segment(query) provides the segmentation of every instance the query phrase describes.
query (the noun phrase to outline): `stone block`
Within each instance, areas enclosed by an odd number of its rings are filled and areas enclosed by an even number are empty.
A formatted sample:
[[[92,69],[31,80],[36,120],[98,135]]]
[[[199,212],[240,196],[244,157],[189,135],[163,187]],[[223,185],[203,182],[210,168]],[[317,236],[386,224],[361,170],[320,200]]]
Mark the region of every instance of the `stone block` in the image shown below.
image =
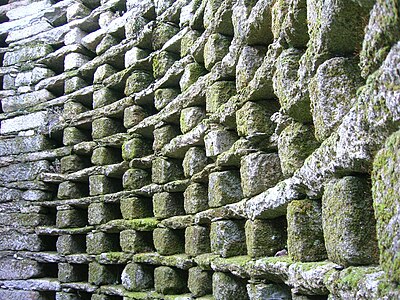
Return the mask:
[[[157,193],[153,195],[153,212],[155,217],[160,219],[167,218],[179,215],[185,214],[183,204],[183,198],[181,193],[173,193],[163,192],[161,193]]]
[[[124,189],[133,190],[142,188],[142,187],[151,183],[151,177],[149,173],[145,170],[139,169],[128,169],[124,174],[122,180],[123,187]]]
[[[228,170],[230,171],[216,172],[209,174],[208,195],[208,203],[210,207],[217,207],[237,202],[241,200],[243,196],[242,191],[240,184],[240,177],[238,171]]]
[[[295,261],[307,262],[323,260],[327,258],[322,228],[322,213],[321,204],[319,201],[304,199],[306,200],[296,200],[289,203],[287,210],[287,230],[288,234],[287,245],[290,258]]]
[[[166,125],[159,128],[157,128],[153,131],[154,139],[153,146],[153,150],[156,151],[160,150],[175,137],[179,135],[180,133],[178,128],[172,125]]]
[[[400,142],[400,133],[396,132],[387,139],[383,148],[375,157],[372,175],[372,184],[373,202],[376,221],[377,236],[380,254],[380,264],[390,280],[396,282],[400,282],[400,267],[399,246],[400,242],[398,236],[400,226],[399,222],[400,216],[400,205],[399,196],[400,184],[398,180],[400,155],[398,151]]]
[[[114,219],[119,219],[121,214],[118,205],[113,203],[109,203],[97,202],[98,203],[93,203],[89,204],[88,209],[88,221],[89,225],[97,225],[106,223]]]
[[[120,244],[122,251],[127,252],[137,253],[148,252],[154,251],[152,240],[152,232],[144,232],[133,230],[125,230],[120,232]]]
[[[206,154],[207,157],[211,157],[215,158],[220,154],[230,149],[235,142],[236,142],[238,138],[235,132],[217,128],[211,130],[205,135],[204,139]]]
[[[89,254],[98,254],[106,252],[111,252],[118,251],[119,249],[119,235],[117,234],[109,234],[102,232],[91,232],[87,234],[86,239],[86,252]]]
[[[18,49],[11,52],[5,52],[3,60],[3,66],[5,67],[13,65],[17,63],[20,63],[28,61],[33,61],[40,58],[44,57],[54,51],[50,45],[37,43],[32,45],[29,47],[22,47]]]
[[[227,103],[230,98],[236,94],[236,86],[234,81],[218,81],[210,85],[206,90],[206,111],[210,113],[215,113],[223,104]]]
[[[125,128],[123,126],[121,121],[119,120],[106,117],[105,117],[93,120],[92,125],[92,138],[95,139],[99,139],[118,133],[125,132]]]
[[[121,276],[122,284],[126,290],[131,291],[140,291],[149,289],[153,287],[154,283],[153,272],[153,268],[149,266],[142,264],[132,263],[128,263],[124,269]]]
[[[179,56],[176,54],[166,51],[162,51],[158,53],[153,57],[153,74],[154,78],[159,78],[163,77],[166,73],[177,60],[179,60]]]
[[[245,136],[245,137],[258,135],[259,134],[264,134],[267,136],[271,136],[274,132],[276,127],[275,123],[271,121],[271,116],[279,110],[279,105],[276,101],[270,100],[272,101],[246,102],[243,107],[236,112],[237,131],[240,136]]]
[[[83,54],[79,53],[70,53],[66,55],[64,61],[64,70],[66,71],[70,71],[76,69],[77,69],[90,61],[90,58],[87,56]]]
[[[76,199],[87,196],[89,193],[87,184],[68,181],[63,181],[65,182],[60,183],[58,187],[57,198],[60,199]]]
[[[0,140],[0,156],[3,156],[22,153],[39,151],[48,149],[52,148],[52,143],[46,136],[42,135],[35,135],[28,137],[18,137],[18,136],[8,139],[4,139]]]
[[[149,54],[149,51],[145,49],[143,49],[136,47],[132,47],[132,49],[128,50],[125,54],[125,61],[124,59],[125,64],[125,68],[127,68],[135,64],[139,61],[146,58]]]
[[[7,119],[0,122],[1,126],[0,127],[0,134],[6,134],[23,131],[31,129],[46,128],[48,122],[47,117],[47,113],[43,111],[39,111],[31,114],[19,116],[12,118]]]
[[[132,139],[125,141],[122,146],[122,158],[127,161],[137,158],[143,157],[147,155],[151,154],[151,146],[148,141],[145,140],[140,138],[132,138]]]
[[[278,141],[278,152],[281,164],[282,173],[285,177],[289,177],[293,175],[295,171],[299,169],[303,164],[305,160],[319,145],[314,136],[314,131],[312,126],[294,122],[292,122],[280,133]]]
[[[125,109],[124,112],[123,124],[125,128],[131,128],[136,125],[138,124],[148,116],[148,114],[146,110],[140,106],[136,105],[134,105]]]
[[[143,218],[152,216],[152,203],[151,199],[145,198],[131,197],[133,198],[122,198],[120,201],[120,210],[124,219],[130,219]]]
[[[125,26],[125,30],[126,38],[129,39],[133,39],[137,38],[138,34],[141,32],[148,21],[147,19],[141,16],[135,16],[135,18],[128,18],[126,21]],[[150,41],[145,41],[148,42]]]
[[[256,284],[248,284],[247,289],[248,295],[250,300],[267,299],[292,300],[291,292],[290,288],[282,284],[272,284],[258,283]]]
[[[158,22],[156,27],[153,32],[152,39],[152,46],[154,50],[158,50],[162,48],[167,41],[169,40],[179,32],[179,28],[176,27],[171,24],[168,23]]]
[[[208,161],[204,149],[199,147],[191,147],[185,154],[182,165],[183,167],[184,176],[187,178],[192,176],[197,173],[203,170],[206,166]]]
[[[241,185],[244,197],[251,197],[260,193],[276,185],[279,181],[283,180],[279,157],[277,153],[266,153],[258,152],[256,153],[252,153],[241,158],[240,177],[241,175]]]
[[[253,221],[250,220],[246,221],[245,227],[247,254],[252,257],[274,256],[277,252],[285,248],[286,244],[287,237],[286,230],[286,221],[282,218],[277,219],[267,220],[261,220],[257,219]]]
[[[67,45],[77,44],[81,44],[82,40],[83,37],[87,35],[87,33],[82,30],[78,27],[74,27],[76,28],[73,28],[65,34],[64,40],[64,44]]]
[[[161,157],[156,157],[152,163],[152,181],[155,183],[163,184],[171,181],[178,180],[183,178],[183,173],[182,164],[178,160]]]
[[[105,194],[114,193],[122,190],[121,183],[121,181],[117,179],[111,178],[104,175],[91,175],[93,176],[89,176],[89,195],[92,196]]]
[[[120,39],[110,34],[106,34],[100,42],[96,47],[96,51],[95,49],[97,55],[101,55],[102,54],[112,47],[118,45],[120,41]]]
[[[179,294],[183,293],[188,289],[186,288],[187,282],[187,275],[185,271],[174,268],[162,266],[158,267],[154,270],[154,284],[156,292],[167,295],[170,294]]]
[[[194,45],[196,41],[201,35],[201,34],[199,31],[195,30],[190,30],[182,37],[181,42],[181,57],[185,57],[186,55],[190,54],[190,48]]]
[[[215,272],[212,277],[213,295],[216,300],[224,300],[249,299],[247,294],[246,285],[246,281],[233,275],[229,273]]]
[[[57,240],[56,245],[57,253],[64,255],[82,253],[86,252],[86,248],[85,237],[84,235],[60,235]]]
[[[156,228],[153,232],[153,240],[154,246],[157,252],[161,255],[171,255],[175,254],[184,253],[184,235],[183,231],[179,230],[175,230],[167,228]]]
[[[188,226],[185,231],[185,253],[188,255],[193,257],[202,254],[211,252],[210,243],[210,233],[208,228],[200,226]]]
[[[120,150],[115,148],[107,147],[99,147],[94,149],[91,158],[91,163],[94,165],[107,165],[114,164],[118,163],[122,161],[122,158]]]
[[[113,103],[121,98],[116,92],[108,88],[104,87],[102,88],[94,91],[93,94],[93,109],[99,108]]]
[[[0,179],[3,183],[7,182],[26,181],[31,181],[36,180],[39,174],[43,172],[48,172],[50,169],[50,165],[49,161],[43,160],[39,161],[29,162],[24,163],[12,164],[4,167],[0,167]]]
[[[118,267],[114,265],[103,265],[96,262],[90,262],[89,265],[88,278],[88,282],[97,285],[115,284],[119,282],[120,280],[119,276]]]
[[[71,22],[71,21],[83,18],[87,16],[91,13],[91,10],[87,7],[81,3],[74,3],[68,7],[66,12],[67,22]]]
[[[0,280],[21,280],[43,276],[43,270],[41,265],[36,261],[29,259],[22,259],[22,260],[11,257],[4,256],[0,260]]]
[[[79,209],[68,209],[64,210],[59,210],[57,211],[56,220],[56,225],[58,228],[79,227],[83,227],[87,225],[87,214],[85,210]]]
[[[39,67],[34,67],[32,71],[31,83],[34,84],[42,80],[43,79],[53,77],[55,74],[56,73],[52,70],[48,68],[41,66],[37,66]]]
[[[77,293],[65,292],[56,292],[55,296],[55,300],[77,300],[81,299],[81,295]]]
[[[195,62],[189,64],[186,64],[184,72],[179,82],[182,92],[187,90],[190,86],[196,82],[199,78],[207,73],[207,70],[201,65]]]
[[[64,94],[69,94],[79,90],[87,86],[88,86],[87,82],[83,79],[79,77],[75,76],[76,77],[68,78],[64,83]]]
[[[164,88],[160,89],[157,89],[154,94],[154,104],[157,110],[161,110],[162,109],[170,103],[178,96],[180,92],[179,89],[173,88]]]
[[[77,115],[85,112],[88,111],[88,108],[87,108],[83,105],[81,103],[72,101],[69,101],[64,104],[63,117],[65,119],[71,119],[75,117]]]
[[[129,96],[133,94],[141,91],[145,89],[152,83],[153,79],[152,75],[145,71],[141,71],[137,70],[133,71],[131,75],[127,78],[125,87],[124,92],[126,96]]]
[[[229,47],[231,43],[231,38],[218,33],[215,33],[210,35],[205,45],[204,50],[204,61],[205,67],[209,72],[214,65],[218,62],[222,60],[229,51]]]
[[[242,90],[249,85],[250,82],[253,78],[257,70],[261,65],[266,54],[267,47],[262,46],[245,46],[242,50],[237,63],[236,68],[236,87],[238,92]]]
[[[196,107],[191,107],[185,108],[181,111],[180,120],[180,124],[181,132],[184,134],[188,132],[195,127],[205,118],[206,118],[206,112],[204,108],[205,107],[198,106]]]
[[[189,214],[194,214],[208,209],[209,208],[208,203],[208,194],[207,187],[202,184],[196,183],[191,183],[187,188],[184,193],[184,208],[186,213]]]
[[[200,297],[212,293],[212,273],[208,271],[203,270],[199,267],[194,267],[189,269],[188,274],[188,286],[189,290],[194,297]]]
[[[367,180],[361,177],[348,176],[340,179],[333,180],[326,185],[322,200],[322,222],[325,244],[329,260],[344,266],[355,265],[364,265],[373,264],[378,261],[378,248],[377,244],[374,213],[372,206],[372,197],[370,193],[371,188]]]
[[[212,252],[219,255],[223,257],[228,257],[242,255],[246,255],[246,237],[244,227],[244,222],[241,221],[225,220],[223,221],[218,221],[211,223],[210,235],[211,247]]]
[[[61,282],[66,282],[64,283],[71,282],[86,281],[87,277],[87,265],[80,264],[60,263],[58,265],[58,280]]]
[[[63,136],[63,144],[66,146],[72,146],[80,143],[81,142],[88,141],[92,138],[89,132],[79,129],[75,127],[68,127],[64,129]]]
[[[11,112],[33,106],[50,100],[56,97],[51,93],[45,89],[40,90],[31,92],[3,98],[1,104],[3,112]]]
[[[15,300],[45,300],[45,299],[40,292],[36,291],[13,290],[11,290],[1,289],[0,292],[0,299]]]
[[[61,173],[70,173],[84,169],[90,165],[90,164],[87,158],[73,154],[71,155],[60,158],[61,169]]]

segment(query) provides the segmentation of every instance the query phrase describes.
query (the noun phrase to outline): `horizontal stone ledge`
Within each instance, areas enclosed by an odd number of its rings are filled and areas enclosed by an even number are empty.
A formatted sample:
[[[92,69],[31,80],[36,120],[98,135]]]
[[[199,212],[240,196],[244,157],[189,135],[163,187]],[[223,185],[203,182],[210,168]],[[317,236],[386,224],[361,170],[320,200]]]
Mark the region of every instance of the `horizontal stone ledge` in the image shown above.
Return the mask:
[[[139,189],[133,191],[138,195],[144,196],[146,197],[150,197],[156,193],[167,192],[184,192],[189,185],[190,183],[190,179],[181,179],[183,180],[178,180],[169,182],[165,184],[157,184],[153,183],[145,186]]]
[[[2,288],[9,289],[22,290],[45,291],[59,291],[61,290],[61,286],[58,280],[56,279],[50,279],[42,278],[40,279],[15,280],[8,280],[0,281],[0,287]]]
[[[11,189],[30,190],[52,191],[54,191],[56,188],[52,185],[44,182],[42,181],[37,180],[33,181],[19,181],[6,183],[4,182],[0,183],[0,187],[3,187]]]
[[[156,218],[143,218],[139,219],[135,219],[127,220],[121,219],[109,221],[108,223],[97,226],[97,231],[100,231],[110,233],[118,233],[124,230],[132,229],[139,231],[151,231],[158,227],[157,226],[159,222]]]
[[[218,220],[229,219],[246,219],[247,215],[245,209],[247,204],[247,200],[245,199],[238,202],[215,208],[212,208],[198,213],[194,216],[194,220],[195,224],[209,224],[214,221]]]
[[[120,252],[105,252],[107,253],[102,253],[96,256],[96,261],[101,264],[127,264],[132,261],[135,254],[134,253]]]
[[[35,230],[36,234],[41,235],[62,235],[69,234],[67,235],[81,234],[85,234],[92,231],[94,228],[94,226],[87,226],[80,228],[59,228],[51,226],[40,226],[35,228]]]
[[[185,254],[178,254],[167,256],[163,256],[155,252],[153,253],[145,253],[135,254],[133,260],[136,263],[144,263],[159,266],[159,265],[166,266],[175,267],[186,270],[196,265],[193,259]]]
[[[14,257],[18,259],[31,259],[41,263],[58,263],[63,262],[65,261],[65,257],[55,252],[34,252],[20,251],[14,253]]]
[[[62,289],[72,289],[76,291],[81,291],[91,293],[95,293],[98,289],[98,287],[89,283],[81,282],[74,282],[72,283],[62,283],[60,284]]]
[[[190,226],[195,224],[194,221],[194,216],[190,215],[185,215],[181,216],[176,216],[166,219],[162,220],[159,224],[158,227],[166,227],[172,229],[184,229]]]

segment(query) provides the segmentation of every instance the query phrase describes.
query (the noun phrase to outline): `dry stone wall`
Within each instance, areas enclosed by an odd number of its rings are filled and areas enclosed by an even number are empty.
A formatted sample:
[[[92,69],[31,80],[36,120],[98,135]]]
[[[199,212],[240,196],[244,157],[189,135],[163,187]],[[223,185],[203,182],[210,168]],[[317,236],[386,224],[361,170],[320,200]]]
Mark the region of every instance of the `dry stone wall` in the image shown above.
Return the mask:
[[[0,299],[114,300],[151,299],[296,299],[400,299],[400,264],[400,126],[400,4],[398,0],[191,0],[40,0],[0,1]]]

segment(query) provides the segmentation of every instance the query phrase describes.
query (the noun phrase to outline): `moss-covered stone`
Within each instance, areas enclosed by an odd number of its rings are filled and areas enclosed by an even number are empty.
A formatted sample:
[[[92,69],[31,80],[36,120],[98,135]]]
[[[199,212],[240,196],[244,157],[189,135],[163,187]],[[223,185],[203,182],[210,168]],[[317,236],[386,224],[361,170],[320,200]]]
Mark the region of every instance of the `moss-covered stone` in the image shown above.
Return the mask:
[[[175,230],[167,228],[156,228],[153,232],[153,238],[154,246],[157,252],[162,255],[171,255],[180,253],[184,253],[184,235],[183,231],[179,230]]]
[[[180,93],[179,89],[171,88],[163,88],[161,89],[157,89],[154,94],[154,105],[158,111],[162,109],[175,99],[179,94]]]
[[[272,284],[259,283],[255,284],[248,284],[247,287],[248,295],[250,300],[265,299],[271,299],[290,300],[294,300],[292,297],[291,292],[289,287],[282,284]],[[296,300],[308,300],[309,298],[305,296],[305,299],[295,299]]]
[[[175,126],[171,125],[166,125],[159,128],[156,128],[153,132],[154,139],[153,146],[153,151],[157,151],[162,149],[164,145],[168,144],[172,139],[180,134],[180,133],[179,129]]]
[[[64,255],[82,253],[86,252],[85,236],[83,235],[69,235],[63,234],[65,235],[60,235],[57,240],[56,245],[57,253]]]
[[[244,222],[240,221],[227,220],[225,221],[217,221],[212,223],[210,231],[211,251],[216,254],[218,254],[223,257],[228,257],[246,254],[246,237],[244,227]]]
[[[142,107],[137,105],[134,105],[129,107],[124,110],[123,124],[125,128],[130,128],[138,124],[148,116],[148,114],[146,110]]]
[[[229,51],[229,47],[231,43],[231,38],[218,33],[213,33],[215,34],[210,35],[205,45],[204,50],[204,61],[205,67],[209,72],[214,65],[218,62],[222,60]]]
[[[92,196],[104,194],[114,193],[120,191],[122,188],[120,180],[108,177],[104,175],[91,175],[93,176],[89,176],[89,194]]]
[[[197,256],[197,255],[210,252],[210,244],[209,229],[205,227],[199,226],[188,226],[185,231],[185,253],[190,256]]]
[[[288,205],[287,212],[287,216],[288,236],[287,245],[290,258],[296,261],[306,262],[323,260],[327,258],[322,228],[322,214],[321,203],[317,201],[305,199],[306,200],[297,200],[293,201]]]
[[[196,183],[191,183],[187,188],[184,193],[184,208],[186,213],[188,214],[192,214],[208,209],[208,196],[207,187],[202,184]]]
[[[162,157],[156,157],[152,163],[152,180],[153,182],[161,184],[176,180],[182,179],[183,175],[183,170],[180,162],[176,160]]]
[[[370,192],[371,187],[366,179],[361,177],[348,176],[341,179],[333,180],[326,186],[322,201],[322,222],[325,242],[328,258],[332,261],[345,266],[352,265],[363,265],[376,263],[378,259],[378,249],[377,245],[374,214],[372,206],[372,198]]]
[[[269,220],[259,220],[257,219],[253,221],[250,220],[246,221],[245,227],[247,254],[252,257],[274,256],[277,252],[285,248],[286,244],[286,222],[282,217],[277,219]]]
[[[181,57],[185,57],[186,55],[190,54],[190,49],[201,35],[199,31],[195,30],[190,30],[182,37],[181,42]]]
[[[122,284],[126,290],[131,291],[138,291],[145,290],[150,288],[154,286],[153,272],[153,268],[144,264],[128,263],[124,269],[121,276]]]
[[[373,202],[376,221],[377,236],[380,253],[380,263],[383,269],[387,274],[390,280],[396,282],[400,282],[400,265],[399,242],[398,236],[399,228],[399,210],[400,204],[398,195],[400,191],[399,176],[399,164],[400,158],[398,149],[400,144],[400,132],[396,132],[388,138],[383,148],[376,156],[374,161],[372,177],[373,191]]]
[[[61,168],[61,172],[64,173],[71,173],[79,170],[84,169],[90,165],[89,161],[87,158],[72,154],[73,155],[66,156],[60,159]]]
[[[84,141],[87,141],[91,139],[90,133],[79,129],[75,127],[68,127],[64,129],[63,136],[63,144],[67,146],[72,146]]]
[[[245,280],[237,277],[229,273],[215,272],[212,277],[213,287],[213,295],[216,300],[229,300],[242,299],[244,300],[249,299],[247,293]]]
[[[108,88],[104,87],[99,89],[98,89],[93,92],[93,109],[99,108],[111,104],[120,99],[119,95],[114,91]]]
[[[266,53],[266,47],[260,46],[245,46],[242,50],[237,63],[236,70],[236,85],[237,91],[240,91],[246,87],[254,76],[256,71],[261,65],[264,57]]]
[[[91,157],[91,161],[93,165],[106,165],[115,164],[122,161],[121,152],[117,149],[109,147],[99,147],[94,149]]]
[[[115,234],[109,234],[102,232],[91,232],[87,234],[86,239],[86,252],[89,254],[99,254],[105,252],[109,252],[118,251],[119,249],[119,236]]]
[[[77,227],[83,227],[88,224],[87,223],[87,215],[85,211],[80,209],[68,209],[64,210],[58,210],[57,212],[56,221],[56,225],[58,228]]]
[[[176,61],[179,59],[179,56],[171,52],[166,51],[162,51],[158,53],[153,57],[153,74],[154,78],[160,78],[166,74],[166,73],[174,63]]]
[[[188,132],[201,122],[206,116],[206,112],[204,108],[204,107],[197,106],[195,107],[190,107],[186,108],[181,111],[180,120],[180,125],[181,131],[182,133],[186,133]]]
[[[124,132],[125,130],[120,120],[106,117],[104,117],[97,119],[93,120],[92,125],[92,138],[95,139],[100,139],[117,133]]]
[[[132,39],[136,38],[143,29],[144,25],[145,27],[148,22],[149,21],[147,19],[141,16],[135,16],[135,18],[128,18],[125,23],[125,34],[127,39]]]
[[[87,270],[85,265],[76,264],[64,263],[59,263],[58,266],[58,280],[61,282],[73,282],[84,281],[85,279]]]
[[[194,63],[186,64],[184,72],[179,82],[182,92],[185,91],[202,76],[206,74],[206,70],[203,66],[196,62],[192,62]]]
[[[104,64],[104,65],[99,66],[96,70],[94,74],[93,84],[98,84],[102,83],[105,79],[114,74],[118,72],[117,71],[115,68],[108,64]]]
[[[32,61],[44,57],[49,53],[53,52],[53,48],[49,44],[39,43],[32,43],[20,48],[13,51],[5,52],[3,60],[3,66],[9,66],[21,62]]]
[[[241,187],[240,186],[240,177],[237,171],[229,170],[231,171],[216,172],[209,174],[208,197],[208,203],[210,207],[217,207],[233,203],[240,201],[243,196]]]
[[[174,268],[162,266],[163,267],[157,267],[154,271],[154,283],[156,292],[168,295],[169,294],[179,294],[183,293],[187,290],[186,286],[187,282],[187,273],[181,270]]]
[[[153,80],[153,79],[152,75],[145,71],[144,71],[134,70],[131,75],[127,78],[125,87],[124,92],[126,96],[129,96],[135,93],[139,92],[143,90],[149,86]]]
[[[175,35],[179,32],[179,28],[176,27],[169,23],[158,22],[156,27],[153,32],[152,39],[152,45],[154,50],[158,50],[162,48],[163,45]]]
[[[138,169],[128,169],[124,174],[122,180],[122,184],[124,188],[125,189],[132,190],[139,189],[144,186],[151,183],[151,178],[150,174],[146,170]]]
[[[150,232],[144,232],[133,230],[125,230],[120,232],[120,245],[123,252],[129,252],[136,253],[149,252],[153,251],[152,237]]]
[[[69,94],[88,86],[87,82],[83,79],[77,76],[73,76],[75,77],[68,78],[64,83],[64,92],[65,94]]]
[[[122,146],[122,158],[127,161],[131,160],[135,158],[139,158],[150,154],[151,152],[151,147],[149,143],[145,140],[140,138],[133,138],[129,140],[124,142]]]
[[[73,101],[69,101],[64,104],[63,117],[63,118],[67,119],[71,119],[77,115],[84,112],[88,111],[88,108],[86,107],[82,104],[78,102]]]
[[[173,193],[163,192],[154,194],[153,199],[153,211],[156,218],[162,219],[184,214],[183,202],[183,198],[181,193]]]
[[[188,287],[193,296],[197,298],[208,294],[211,294],[212,290],[212,276],[211,272],[203,270],[199,267],[194,267],[189,269],[188,276]]]
[[[184,176],[188,178],[201,171],[202,171],[207,164],[207,158],[204,149],[199,147],[191,147],[185,154],[182,165],[183,167]]]
[[[93,203],[89,204],[88,209],[88,223],[91,225],[97,225],[106,223],[114,219],[118,219],[119,218],[121,213],[120,214],[119,206],[115,204],[111,203],[96,202],[98,203]]]
[[[212,113],[216,112],[220,106],[226,103],[231,97],[235,95],[236,91],[236,86],[234,81],[217,81],[207,88],[206,93],[206,112]]]
[[[106,34],[104,37],[97,46],[95,50],[97,55],[100,55],[107,51],[110,48],[119,44],[120,40],[118,37],[114,37],[114,36],[110,34]]]
[[[118,266],[108,265],[102,265],[96,262],[90,262],[89,265],[88,278],[88,282],[93,283],[91,284],[98,285],[115,284],[119,282],[119,273],[117,267]]]
[[[122,198],[120,201],[120,210],[123,218],[126,219],[130,220],[128,219],[144,218],[152,216],[152,203],[151,199],[145,198],[134,197],[130,197],[128,198]]]

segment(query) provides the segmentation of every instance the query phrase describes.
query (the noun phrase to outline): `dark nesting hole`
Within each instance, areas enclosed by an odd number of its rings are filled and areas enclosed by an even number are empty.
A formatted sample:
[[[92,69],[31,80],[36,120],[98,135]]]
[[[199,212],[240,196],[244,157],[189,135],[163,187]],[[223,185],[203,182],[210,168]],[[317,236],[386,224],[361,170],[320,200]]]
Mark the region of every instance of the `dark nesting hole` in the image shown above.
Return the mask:
[[[40,296],[39,298],[43,300],[52,300],[56,299],[56,292],[54,291],[42,291],[41,293],[40,291]]]
[[[57,212],[56,207],[47,207],[45,210],[45,215],[46,215],[48,220],[51,225],[55,225],[56,223],[56,216]]]
[[[4,23],[9,21],[9,18],[5,15],[7,14],[4,13],[0,14],[0,23]],[[0,0],[0,5],[4,5],[8,4],[8,0]]]
[[[58,236],[44,235],[39,235],[39,237],[41,241],[42,247],[42,251],[57,251],[57,245],[56,247],[57,241]]]
[[[52,278],[58,278],[58,264],[56,263],[43,263],[42,265],[43,277]]]

